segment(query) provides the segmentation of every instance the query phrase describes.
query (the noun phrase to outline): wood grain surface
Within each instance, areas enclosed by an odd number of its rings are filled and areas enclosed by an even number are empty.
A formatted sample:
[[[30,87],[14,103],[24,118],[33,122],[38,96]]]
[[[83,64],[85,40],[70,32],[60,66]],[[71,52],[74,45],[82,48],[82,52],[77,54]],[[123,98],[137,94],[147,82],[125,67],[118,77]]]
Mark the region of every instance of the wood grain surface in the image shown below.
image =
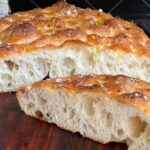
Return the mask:
[[[20,109],[16,98],[15,93],[7,93],[5,94],[0,94],[0,150],[125,150],[127,149],[126,145],[122,144],[112,143],[104,145],[93,141],[83,137],[77,133],[75,134],[69,132],[61,129],[59,128],[55,125],[46,123],[42,121],[26,116]]]

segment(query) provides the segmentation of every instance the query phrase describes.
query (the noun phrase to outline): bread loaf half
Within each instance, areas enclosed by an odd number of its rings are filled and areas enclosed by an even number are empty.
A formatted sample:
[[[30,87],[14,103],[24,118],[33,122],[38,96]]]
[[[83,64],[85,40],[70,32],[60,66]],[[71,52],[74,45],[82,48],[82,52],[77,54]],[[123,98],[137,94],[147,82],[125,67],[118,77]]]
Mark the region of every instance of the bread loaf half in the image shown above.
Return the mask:
[[[142,79],[146,81],[150,81],[150,40],[141,29],[132,23],[121,19],[112,17],[110,14],[90,9],[82,9],[69,4],[63,1],[60,1],[51,7],[43,9],[37,9],[26,12],[20,12],[0,19],[0,91],[6,92],[7,91],[14,91],[22,86],[41,80],[49,73],[50,77],[63,77],[75,74],[114,74],[112,75],[122,74]]]
[[[84,76],[76,75],[69,78],[61,78],[54,80],[47,80],[39,82],[21,89],[17,91],[17,96],[21,109],[28,115],[45,121],[50,123],[54,123],[58,126],[64,129],[68,130],[72,132],[78,132],[82,135],[89,138],[99,142],[106,143],[113,141],[118,142],[125,142],[129,146],[129,150],[149,150],[150,146],[150,84],[136,79],[120,75],[116,76],[102,75]]]

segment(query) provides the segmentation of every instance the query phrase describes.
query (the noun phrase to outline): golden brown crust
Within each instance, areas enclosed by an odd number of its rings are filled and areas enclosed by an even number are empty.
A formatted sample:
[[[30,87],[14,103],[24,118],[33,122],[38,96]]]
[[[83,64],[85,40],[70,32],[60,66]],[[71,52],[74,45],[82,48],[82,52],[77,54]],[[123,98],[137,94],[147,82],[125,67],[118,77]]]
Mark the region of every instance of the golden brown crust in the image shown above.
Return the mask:
[[[45,47],[53,46],[54,49],[65,44],[73,44],[68,41],[74,41],[74,43],[77,41],[81,41],[89,45],[94,45],[98,44],[102,45],[106,49],[119,50],[134,53],[140,55],[150,56],[150,49],[149,51],[150,40],[141,29],[132,23],[123,20],[118,18],[115,18],[108,14],[94,10],[88,9],[82,9],[69,4],[63,1],[60,1],[52,6],[44,9],[36,9],[31,11],[15,13],[15,14],[0,19],[0,57],[6,57],[20,55],[24,54],[29,52],[36,51]]]
[[[21,97],[23,93],[24,93],[29,90],[38,88],[49,89],[57,89],[66,90],[67,92],[72,94],[80,92],[93,92],[102,94],[109,97],[113,100],[116,100],[123,103],[128,104],[137,108],[145,112],[150,113],[150,84],[146,82],[129,77],[121,75],[114,76],[108,75],[90,75],[84,76],[80,75],[76,75],[71,77],[62,78],[47,80],[39,82],[36,83],[31,86],[28,86],[19,90],[18,91],[16,96]]]

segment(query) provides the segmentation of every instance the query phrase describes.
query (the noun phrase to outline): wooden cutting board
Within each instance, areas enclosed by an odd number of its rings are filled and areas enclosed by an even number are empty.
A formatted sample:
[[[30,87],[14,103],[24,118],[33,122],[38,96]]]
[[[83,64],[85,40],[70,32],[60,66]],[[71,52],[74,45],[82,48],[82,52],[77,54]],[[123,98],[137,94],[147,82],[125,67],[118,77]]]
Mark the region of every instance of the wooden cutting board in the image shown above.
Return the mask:
[[[4,94],[0,94],[0,150],[125,150],[127,149],[126,145],[122,144],[111,143],[109,144],[104,145],[93,141],[86,138],[84,138],[77,133],[76,134],[63,130],[59,128],[55,125],[46,123],[42,121],[26,116],[20,109],[16,98],[15,93],[8,93]]]

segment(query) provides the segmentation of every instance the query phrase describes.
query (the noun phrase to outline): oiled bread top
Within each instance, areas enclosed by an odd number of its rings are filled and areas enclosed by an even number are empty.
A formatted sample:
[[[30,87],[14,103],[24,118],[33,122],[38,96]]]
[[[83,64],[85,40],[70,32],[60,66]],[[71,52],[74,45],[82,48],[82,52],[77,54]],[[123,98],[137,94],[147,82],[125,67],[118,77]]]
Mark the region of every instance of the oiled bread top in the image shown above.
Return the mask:
[[[141,29],[132,23],[125,21],[121,19],[112,17],[111,15],[97,10],[87,9],[82,9],[74,6],[63,1],[60,1],[52,6],[44,9],[35,9],[31,11],[22,12],[16,13],[0,19],[0,57],[7,57],[15,55],[21,55],[30,52],[52,47],[54,48],[63,46],[66,44],[75,44],[91,46],[99,45],[104,49],[120,50],[122,51],[134,53],[140,55],[150,56],[150,40],[148,36],[146,36],[142,29]]]
[[[67,91],[67,93],[74,94],[82,92],[98,93],[103,95],[104,96],[109,97],[110,100],[115,100],[129,105],[137,108],[147,113],[150,113],[150,83],[145,82],[137,79],[121,75],[114,76],[110,75],[89,75],[85,76],[81,75],[74,75],[74,76],[63,78],[54,79],[41,81],[34,84],[32,86],[28,86],[19,90],[17,93],[17,96],[20,97],[25,93],[33,89],[54,89],[58,89]]]

